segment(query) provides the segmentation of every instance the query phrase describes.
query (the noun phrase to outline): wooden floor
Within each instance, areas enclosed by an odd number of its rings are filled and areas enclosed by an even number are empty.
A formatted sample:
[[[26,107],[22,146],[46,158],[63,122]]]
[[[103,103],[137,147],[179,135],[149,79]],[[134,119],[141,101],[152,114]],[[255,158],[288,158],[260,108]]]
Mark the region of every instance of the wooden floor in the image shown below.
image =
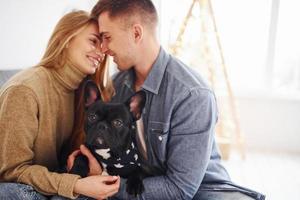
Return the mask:
[[[245,160],[242,160],[237,152],[232,152],[229,159],[223,162],[231,177],[234,182],[265,194],[268,200],[285,200],[289,199],[296,200],[300,200],[300,154],[277,153],[257,151],[247,151]]]

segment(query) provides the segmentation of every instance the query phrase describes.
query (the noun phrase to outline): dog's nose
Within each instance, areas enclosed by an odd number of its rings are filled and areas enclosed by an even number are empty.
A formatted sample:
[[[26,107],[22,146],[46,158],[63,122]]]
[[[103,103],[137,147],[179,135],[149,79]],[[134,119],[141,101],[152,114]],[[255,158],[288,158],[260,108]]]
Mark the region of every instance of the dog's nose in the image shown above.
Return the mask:
[[[97,125],[97,129],[100,130],[104,130],[108,129],[108,126],[107,125],[103,123],[100,123]]]

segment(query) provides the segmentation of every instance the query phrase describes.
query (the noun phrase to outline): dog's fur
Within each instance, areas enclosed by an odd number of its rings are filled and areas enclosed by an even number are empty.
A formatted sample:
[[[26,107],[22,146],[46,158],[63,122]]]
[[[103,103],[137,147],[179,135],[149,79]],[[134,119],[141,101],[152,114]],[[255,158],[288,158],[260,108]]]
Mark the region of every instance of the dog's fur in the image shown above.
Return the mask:
[[[85,125],[86,139],[85,144],[96,158],[102,165],[103,169],[107,171],[109,175],[119,175],[124,178],[127,178],[127,192],[135,196],[142,193],[144,189],[143,184],[143,177],[150,176],[159,173],[144,164],[138,151],[135,139],[136,135],[135,121],[140,118],[145,103],[146,97],[145,92],[141,91],[135,94],[123,103],[104,103],[101,99],[100,93],[96,85],[91,81],[87,81],[84,86],[85,93],[86,115]],[[70,173],[78,174],[83,177],[87,176],[89,170],[87,158],[81,155],[76,158]]]

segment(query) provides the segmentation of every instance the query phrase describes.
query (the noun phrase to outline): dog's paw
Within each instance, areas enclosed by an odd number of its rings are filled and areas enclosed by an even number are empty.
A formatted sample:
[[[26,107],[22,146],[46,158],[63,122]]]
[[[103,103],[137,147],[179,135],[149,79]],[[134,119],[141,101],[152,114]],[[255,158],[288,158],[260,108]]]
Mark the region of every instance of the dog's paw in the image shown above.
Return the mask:
[[[71,174],[76,174],[81,176],[82,177],[87,177],[87,176],[89,172],[89,168],[88,161],[87,157],[83,156],[84,155],[80,155],[75,158],[74,163],[72,169],[68,172]]]
[[[137,177],[132,177],[128,178],[126,183],[127,185],[126,190],[128,194],[136,196],[139,194],[140,194],[144,191],[144,187],[143,183],[141,179]]]

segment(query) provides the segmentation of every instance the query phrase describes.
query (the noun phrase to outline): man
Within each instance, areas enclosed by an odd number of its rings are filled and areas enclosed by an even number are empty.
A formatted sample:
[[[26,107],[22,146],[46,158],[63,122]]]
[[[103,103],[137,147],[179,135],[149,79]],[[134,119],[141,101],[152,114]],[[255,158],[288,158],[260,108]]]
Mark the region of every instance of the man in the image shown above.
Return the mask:
[[[99,30],[102,41],[102,52],[111,56],[121,72],[114,77],[114,84],[116,91],[113,101],[123,101],[137,91],[144,90],[146,94],[146,103],[141,120],[136,124],[139,131],[137,137],[139,149],[148,163],[159,168],[164,172],[163,176],[148,177],[143,180],[145,190],[142,194],[137,196],[136,199],[163,200],[196,199],[253,199],[241,192],[252,192],[245,189],[236,187],[230,182],[229,175],[220,163],[220,156],[217,149],[214,137],[214,130],[217,119],[217,111],[216,100],[213,92],[198,74],[193,71],[180,61],[170,55],[160,46],[156,34],[158,22],[157,12],[151,0],[100,0],[94,7],[91,14],[99,23]],[[120,190],[114,198],[123,199],[135,199],[127,194],[125,188],[125,181],[121,180]],[[224,192],[231,189],[232,193]]]

